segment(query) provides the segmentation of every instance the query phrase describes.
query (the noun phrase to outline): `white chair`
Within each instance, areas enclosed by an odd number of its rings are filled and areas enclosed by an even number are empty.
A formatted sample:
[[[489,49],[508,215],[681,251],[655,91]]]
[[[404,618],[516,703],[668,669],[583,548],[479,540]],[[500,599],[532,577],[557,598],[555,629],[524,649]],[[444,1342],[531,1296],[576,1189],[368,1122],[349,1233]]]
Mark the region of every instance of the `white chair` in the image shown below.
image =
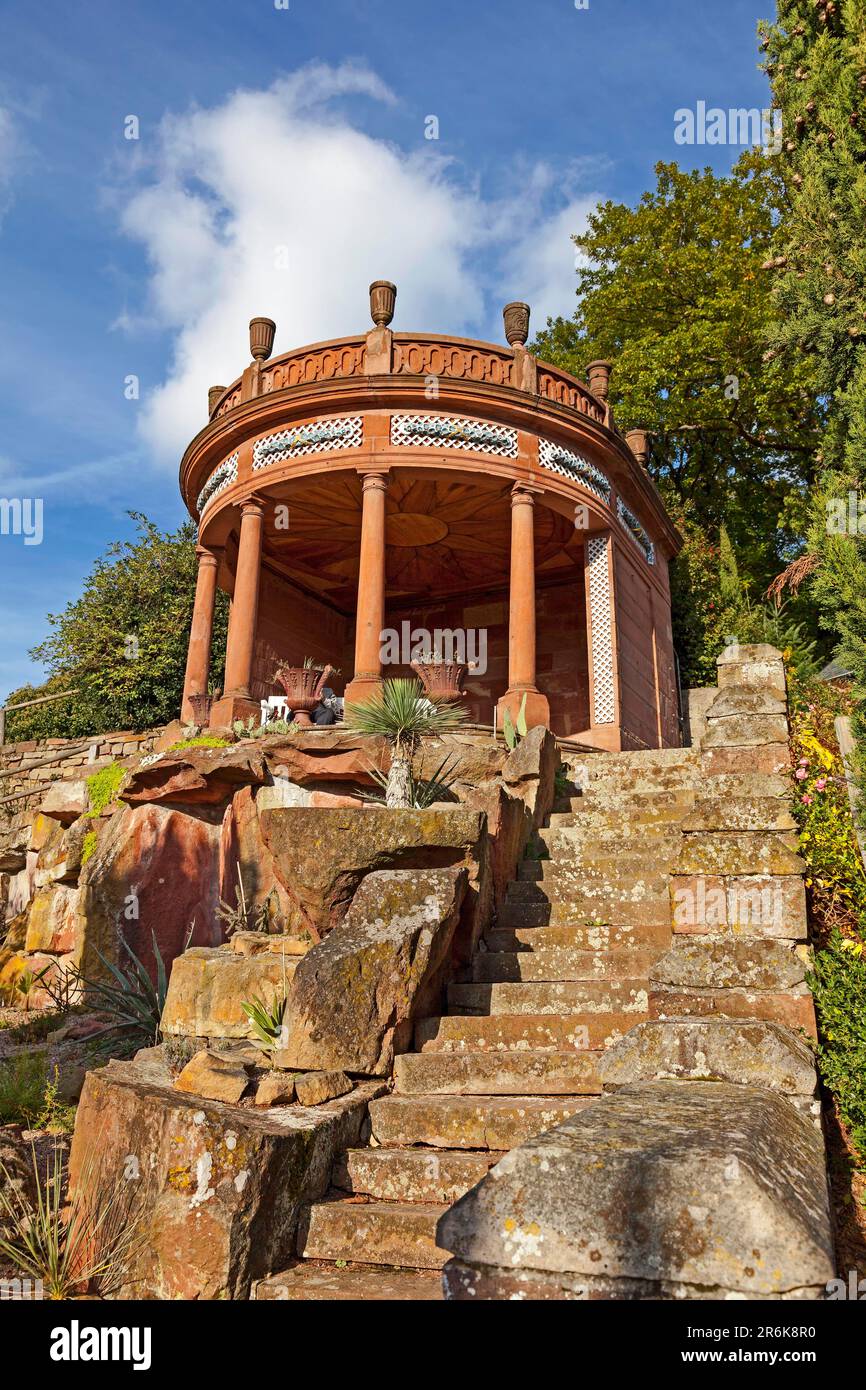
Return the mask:
[[[261,713],[261,724],[265,725],[273,719],[284,719],[288,721],[292,715],[284,695],[274,695],[260,701]]]

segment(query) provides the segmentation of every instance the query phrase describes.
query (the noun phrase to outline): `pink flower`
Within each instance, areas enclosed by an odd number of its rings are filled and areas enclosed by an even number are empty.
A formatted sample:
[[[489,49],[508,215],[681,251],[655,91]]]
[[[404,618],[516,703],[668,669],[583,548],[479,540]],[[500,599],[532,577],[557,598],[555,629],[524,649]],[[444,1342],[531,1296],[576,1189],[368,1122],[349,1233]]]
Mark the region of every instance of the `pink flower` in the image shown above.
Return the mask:
[[[824,790],[827,784],[827,779],[823,777],[817,779],[814,785],[815,790],[820,792]]]
[[[808,766],[808,760],[804,755],[799,761],[799,766],[803,767],[804,766]]]
[[[804,794],[801,799],[803,804],[808,805],[812,803],[813,797],[809,794]]]
[[[807,772],[805,768],[800,767],[796,770],[795,775],[796,779],[803,781],[807,776]]]

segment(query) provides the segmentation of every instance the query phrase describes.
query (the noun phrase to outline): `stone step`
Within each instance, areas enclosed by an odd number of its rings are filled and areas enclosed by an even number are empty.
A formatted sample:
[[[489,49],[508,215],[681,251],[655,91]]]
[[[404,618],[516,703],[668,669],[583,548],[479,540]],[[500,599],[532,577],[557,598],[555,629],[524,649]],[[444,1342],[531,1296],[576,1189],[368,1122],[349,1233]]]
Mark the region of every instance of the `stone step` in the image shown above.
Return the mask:
[[[456,983],[448,986],[448,1012],[470,1014],[574,1014],[600,1012],[635,1014],[635,1023],[648,1012],[647,979],[620,981],[615,985],[603,980],[503,983]]]
[[[631,826],[666,824],[675,824],[692,809],[700,792],[692,788],[662,793],[622,791],[607,787],[605,792],[589,790],[554,807],[552,815],[570,818],[555,823],[560,824],[578,823],[613,829],[620,825]]]
[[[671,906],[669,892],[648,894],[644,897],[637,897],[632,893],[608,890],[602,885],[571,896],[567,901],[538,899],[534,901],[506,900],[497,911],[497,924],[500,929],[519,929],[553,927],[567,927],[589,923],[605,922],[614,925],[629,925],[666,926],[669,930],[671,921]]]
[[[447,1205],[427,1203],[365,1202],[350,1198],[330,1198],[307,1207],[302,1213],[298,1236],[298,1254],[310,1259],[393,1265],[410,1268],[439,1269],[449,1258],[448,1252],[435,1247],[436,1222],[447,1209]]]
[[[369,1111],[373,1138],[381,1146],[424,1145],[442,1149],[509,1150],[585,1108],[591,1101],[584,1097],[540,1097],[531,1095],[518,1097],[408,1096],[393,1094],[370,1103]]]
[[[333,1185],[355,1195],[360,1194],[384,1201],[434,1203],[454,1203],[485,1176],[490,1166],[502,1156],[499,1152],[417,1148],[380,1148],[350,1149],[335,1164]]]
[[[258,1281],[252,1295],[253,1299],[268,1301],[443,1301],[441,1276],[437,1271],[380,1269],[366,1267],[356,1268],[341,1268],[332,1264],[301,1262],[291,1268]]]
[[[597,1095],[602,1091],[597,1072],[598,1052],[572,1050],[564,1051],[463,1052],[459,1053],[427,1052],[400,1055],[395,1060],[395,1093],[407,1095],[519,1096],[524,1095]]]
[[[669,895],[669,874],[652,865],[638,868],[626,861],[582,865],[573,867],[551,861],[541,860],[542,879],[533,881],[509,880],[506,890],[506,901],[529,903],[551,901],[555,899],[566,900],[572,895],[579,895],[604,887],[620,895],[632,893],[643,899],[648,892]]]
[[[606,923],[590,921],[579,925],[561,926],[537,926],[525,928],[493,928],[485,933],[484,942],[489,952],[528,952],[562,946],[601,951],[608,950],[616,952],[622,947],[656,947],[660,950],[668,949],[672,941],[671,926],[664,924],[611,925]]]
[[[454,1015],[428,1018],[418,1021],[415,1030],[415,1046],[424,1054],[435,1052],[457,1053],[485,1051],[498,1052],[549,1051],[602,1049],[617,1041],[642,1019],[632,1013],[598,1011],[594,1013],[493,1015]]]
[[[585,753],[571,753],[563,756],[562,761],[570,777],[575,777],[575,768],[584,767],[592,774],[606,775],[611,768],[688,767],[699,769],[701,764],[700,751],[694,748],[665,748],[661,749],[645,749],[626,751],[608,751],[602,750]]]
[[[648,980],[651,968],[664,952],[664,948],[624,946],[615,951],[602,950],[596,951],[567,946],[551,945],[527,952],[479,952],[472,960],[472,981],[478,983],[562,981],[616,981],[623,978]]]
[[[566,874],[592,878],[600,876],[618,878],[628,874],[649,874],[674,871],[683,847],[683,836],[678,833],[675,838],[667,836],[652,844],[640,841],[598,843],[577,838],[573,840],[562,839],[548,846],[549,852],[546,857],[521,860],[515,882],[555,882],[564,878]]]

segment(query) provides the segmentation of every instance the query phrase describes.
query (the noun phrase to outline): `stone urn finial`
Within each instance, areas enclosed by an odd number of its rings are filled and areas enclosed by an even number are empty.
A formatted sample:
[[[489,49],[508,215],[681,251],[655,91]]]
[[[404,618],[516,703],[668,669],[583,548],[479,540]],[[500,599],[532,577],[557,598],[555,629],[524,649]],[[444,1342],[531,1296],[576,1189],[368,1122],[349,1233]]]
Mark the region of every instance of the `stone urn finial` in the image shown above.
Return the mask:
[[[626,432],[625,440],[639,464],[646,470],[649,456],[649,434],[647,430],[640,428],[635,428]]]
[[[602,359],[591,361],[587,366],[588,384],[591,392],[600,400],[607,401],[608,397],[610,376],[613,364],[609,361]]]
[[[369,289],[371,316],[377,328],[386,328],[392,321],[394,314],[397,289],[394,283],[384,280],[371,282]]]
[[[503,320],[506,339],[511,346],[519,345],[524,347],[529,335],[530,307],[526,302],[514,301],[505,305],[503,311]]]
[[[250,320],[249,329],[251,354],[254,359],[261,362],[270,357],[273,347],[276,326],[274,321],[265,317],[257,317]]]
[[[215,408],[219,400],[227,388],[222,385],[213,385],[208,390],[208,415],[212,415]]]

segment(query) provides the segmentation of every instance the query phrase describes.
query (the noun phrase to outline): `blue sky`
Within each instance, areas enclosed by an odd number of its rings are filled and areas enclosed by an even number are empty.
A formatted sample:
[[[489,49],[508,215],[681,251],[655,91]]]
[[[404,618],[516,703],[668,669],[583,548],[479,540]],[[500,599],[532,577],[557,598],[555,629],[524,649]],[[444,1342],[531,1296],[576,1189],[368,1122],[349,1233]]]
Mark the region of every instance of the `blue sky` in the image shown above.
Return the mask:
[[[0,9],[0,297],[0,497],[43,498],[43,543],[0,534],[0,696],[43,673],[26,654],[47,632],[45,613],[62,611],[107,543],[133,533],[126,508],[142,510],[166,528],[182,521],[176,469],[184,443],[204,422],[206,386],[232,380],[246,363],[246,321],[264,313],[278,320],[277,348],[366,329],[366,286],[372,278],[393,278],[399,285],[394,327],[501,337],[500,306],[510,298],[529,298],[539,327],[547,312],[572,312],[574,267],[569,237],[600,196],[633,202],[650,184],[657,159],[727,169],[740,151],[727,147],[685,147],[674,144],[674,111],[684,106],[761,107],[768,101],[754,40],[758,18],[771,16],[770,0],[590,0],[586,11],[565,0],[294,0],[282,11],[270,0],[51,0],[25,5]],[[141,381],[138,401],[125,399],[124,381],[133,374]],[[123,138],[129,115],[138,117],[139,139]],[[425,139],[431,115],[438,119],[438,140]]]

